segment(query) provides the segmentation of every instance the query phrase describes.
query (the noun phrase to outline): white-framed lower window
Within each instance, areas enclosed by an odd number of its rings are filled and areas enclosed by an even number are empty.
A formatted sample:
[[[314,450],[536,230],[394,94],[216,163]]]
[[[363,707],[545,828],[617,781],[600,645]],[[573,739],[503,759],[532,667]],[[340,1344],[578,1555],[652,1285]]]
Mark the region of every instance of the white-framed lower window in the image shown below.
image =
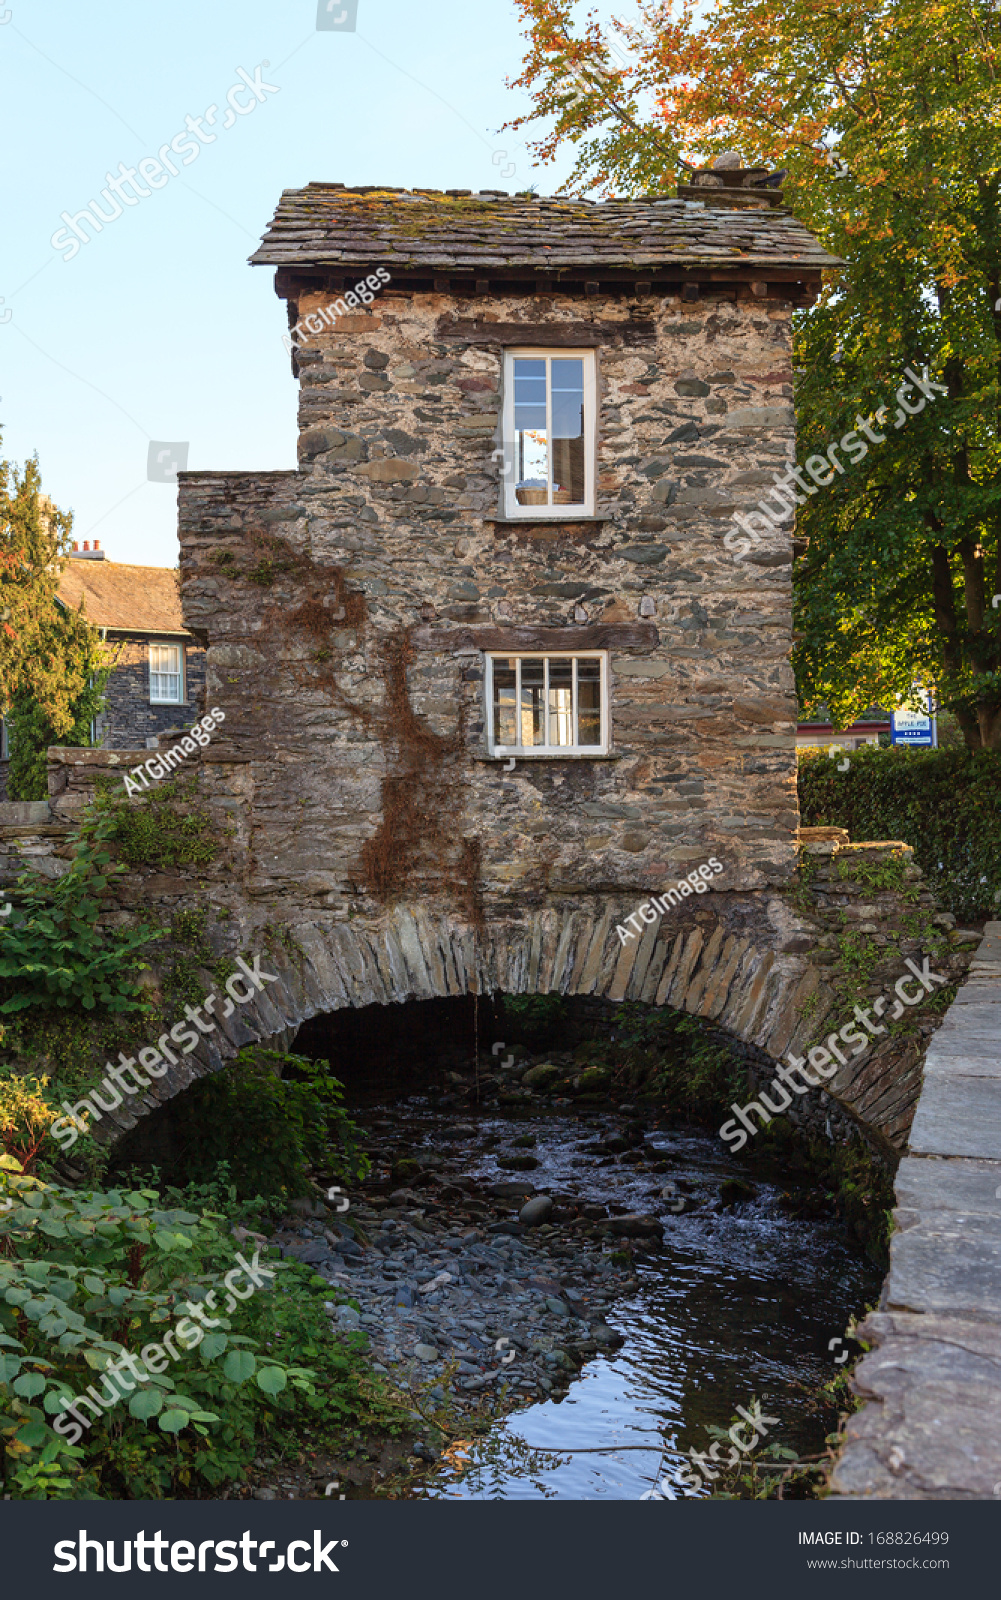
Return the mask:
[[[162,703],[181,704],[184,698],[183,648],[179,645],[156,643],[149,644],[150,703]]]
[[[6,720],[0,716],[0,760],[5,761],[10,760],[10,746],[8,730]]]
[[[607,653],[581,652],[570,654],[490,654],[486,661],[486,685],[488,740],[491,753],[502,756],[597,755],[608,753],[609,737]]]
[[[510,518],[535,518],[584,516],[595,514],[596,364],[595,350],[508,349],[504,354],[503,469],[505,515]]]

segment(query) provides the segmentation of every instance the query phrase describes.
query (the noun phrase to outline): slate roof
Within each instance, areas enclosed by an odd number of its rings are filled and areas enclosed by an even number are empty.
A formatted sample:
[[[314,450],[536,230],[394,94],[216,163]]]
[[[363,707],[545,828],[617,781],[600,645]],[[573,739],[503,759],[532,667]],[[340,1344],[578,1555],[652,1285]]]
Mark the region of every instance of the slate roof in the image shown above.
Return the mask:
[[[739,209],[665,198],[597,201],[566,197],[544,198],[487,191],[476,193],[358,187],[313,182],[303,189],[284,190],[275,215],[250,263],[290,267],[384,265],[404,270],[435,268],[455,271],[523,267],[539,270],[619,268],[653,270],[674,266],[795,267],[817,271],[841,264],[787,211],[769,207]]]
[[[121,632],[155,635],[187,636],[182,613],[178,570],[128,564],[69,559],[61,574],[57,590],[58,600],[75,611],[83,597],[85,617],[94,625]]]

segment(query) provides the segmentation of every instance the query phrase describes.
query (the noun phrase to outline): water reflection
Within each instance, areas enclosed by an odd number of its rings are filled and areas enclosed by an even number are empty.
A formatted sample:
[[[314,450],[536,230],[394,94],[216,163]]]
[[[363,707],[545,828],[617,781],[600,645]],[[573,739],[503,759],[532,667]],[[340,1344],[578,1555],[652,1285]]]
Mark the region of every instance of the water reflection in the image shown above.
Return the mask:
[[[795,1220],[782,1213],[779,1189],[755,1179],[756,1196],[729,1210],[698,1209],[676,1216],[651,1197],[651,1175],[581,1157],[581,1144],[603,1130],[601,1124],[551,1116],[518,1122],[537,1137],[535,1185],[660,1215],[666,1227],[663,1248],[636,1261],[637,1291],[611,1311],[608,1319],[626,1338],[619,1352],[591,1359],[565,1399],[537,1403],[496,1424],[486,1443],[473,1446],[461,1476],[427,1486],[432,1498],[637,1499],[682,1463],[690,1447],[708,1448],[707,1424],[728,1428],[737,1408],[757,1397],[778,1421],[767,1437],[807,1457],[824,1449],[824,1425],[804,1404],[807,1395],[834,1375],[827,1341],[878,1295],[880,1275],[847,1241],[837,1222]],[[710,1136],[686,1132],[653,1134],[648,1142],[669,1164],[668,1177],[699,1188],[745,1174]],[[490,1152],[463,1163],[468,1174],[490,1181],[506,1176]],[[482,1117],[477,1126],[484,1133],[509,1134],[511,1123]],[[425,1127],[425,1148],[442,1148],[444,1125]]]

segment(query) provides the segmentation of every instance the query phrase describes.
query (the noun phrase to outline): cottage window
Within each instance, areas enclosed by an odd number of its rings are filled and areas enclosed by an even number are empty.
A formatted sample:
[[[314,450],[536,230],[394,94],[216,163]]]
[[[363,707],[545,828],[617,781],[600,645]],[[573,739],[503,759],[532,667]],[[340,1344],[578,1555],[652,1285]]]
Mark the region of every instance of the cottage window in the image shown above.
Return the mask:
[[[178,645],[150,643],[149,648],[150,690],[150,703],[183,704],[184,692],[182,648]]]
[[[505,516],[527,518],[594,515],[595,435],[595,351],[510,350],[505,353],[504,390],[504,474]]]
[[[491,752],[503,756],[553,755],[596,755],[605,753],[608,745],[607,655],[593,652],[574,655],[492,655],[487,658],[488,735]]]

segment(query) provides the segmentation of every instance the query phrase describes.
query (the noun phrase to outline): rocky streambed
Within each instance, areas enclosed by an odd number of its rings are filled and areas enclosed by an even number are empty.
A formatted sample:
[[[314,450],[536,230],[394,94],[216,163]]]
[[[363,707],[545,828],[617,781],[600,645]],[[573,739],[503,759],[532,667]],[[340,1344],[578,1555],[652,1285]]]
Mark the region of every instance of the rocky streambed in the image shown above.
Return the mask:
[[[838,1370],[830,1344],[878,1293],[879,1274],[849,1242],[835,1216],[804,1217],[798,1197],[772,1182],[751,1181],[711,1135],[668,1124],[627,1103],[612,1110],[543,1095],[542,1075],[530,1066],[538,1085],[504,1090],[504,1077],[482,1084],[480,1106],[451,1093],[356,1109],[374,1165],[368,1181],[344,1201],[304,1202],[274,1235],[283,1252],[310,1264],[331,1283],[331,1334],[361,1330],[374,1365],[415,1397],[413,1455],[425,1464],[424,1480],[406,1493],[515,1497],[638,1497],[714,1425],[729,1426],[736,1405],[761,1397],[781,1419],[781,1442],[799,1456],[822,1451],[825,1426],[808,1397]],[[496,1419],[486,1438],[458,1453],[447,1446],[486,1416]],[[370,1469],[345,1464],[344,1488],[379,1492]]]

